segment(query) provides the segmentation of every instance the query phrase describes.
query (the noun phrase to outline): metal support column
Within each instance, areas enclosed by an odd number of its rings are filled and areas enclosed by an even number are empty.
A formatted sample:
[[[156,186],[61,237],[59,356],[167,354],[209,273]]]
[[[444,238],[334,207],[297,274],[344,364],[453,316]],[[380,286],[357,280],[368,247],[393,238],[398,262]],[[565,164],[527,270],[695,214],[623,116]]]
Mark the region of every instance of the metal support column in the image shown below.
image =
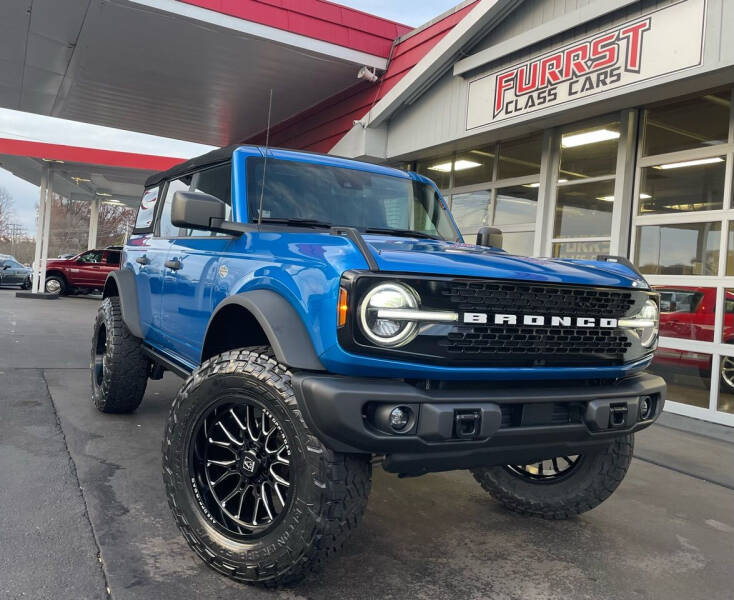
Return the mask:
[[[48,249],[50,234],[50,227],[53,199],[53,189],[54,173],[52,168],[49,168],[47,180],[46,192],[44,228],[43,232],[40,264],[39,283],[40,291],[45,292],[45,277],[47,265]]]
[[[43,264],[41,259],[44,239],[48,236],[49,225],[47,223],[47,205],[48,188],[50,169],[48,165],[45,165],[42,172],[37,219],[37,224],[33,270],[32,293],[38,293],[44,291],[45,258]]]
[[[95,196],[90,203],[89,229],[88,240],[88,249],[91,250],[96,248],[99,214],[100,202],[99,198]]]

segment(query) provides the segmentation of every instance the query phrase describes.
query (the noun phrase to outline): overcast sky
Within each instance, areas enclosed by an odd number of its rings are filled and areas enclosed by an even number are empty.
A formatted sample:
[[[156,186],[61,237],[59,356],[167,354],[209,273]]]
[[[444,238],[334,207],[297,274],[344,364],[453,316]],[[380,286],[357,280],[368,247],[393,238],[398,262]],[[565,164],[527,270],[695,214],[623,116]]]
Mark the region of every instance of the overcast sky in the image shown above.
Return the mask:
[[[184,158],[194,157],[207,151],[212,147],[175,140],[30,114],[0,108],[0,137],[123,151],[174,156]],[[461,0],[339,0],[341,4],[412,26],[421,25],[456,5]],[[13,175],[8,171],[0,167],[0,186],[6,189],[13,198],[15,215],[14,221],[21,224],[31,235],[35,230],[35,207],[38,201],[39,192],[37,187]]]

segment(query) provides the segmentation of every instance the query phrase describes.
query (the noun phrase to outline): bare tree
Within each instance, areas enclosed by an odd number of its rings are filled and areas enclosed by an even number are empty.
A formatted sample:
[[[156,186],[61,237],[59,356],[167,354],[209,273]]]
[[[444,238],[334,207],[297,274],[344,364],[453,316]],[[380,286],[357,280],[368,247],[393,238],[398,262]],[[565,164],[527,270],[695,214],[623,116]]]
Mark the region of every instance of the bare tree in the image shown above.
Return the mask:
[[[0,239],[8,239],[10,236],[10,226],[14,217],[14,203],[11,195],[6,188],[0,186]]]
[[[102,204],[99,210],[97,236],[97,246],[104,247],[110,245],[119,245],[125,242],[127,235],[131,231],[135,217],[135,210],[127,207],[106,204]]]

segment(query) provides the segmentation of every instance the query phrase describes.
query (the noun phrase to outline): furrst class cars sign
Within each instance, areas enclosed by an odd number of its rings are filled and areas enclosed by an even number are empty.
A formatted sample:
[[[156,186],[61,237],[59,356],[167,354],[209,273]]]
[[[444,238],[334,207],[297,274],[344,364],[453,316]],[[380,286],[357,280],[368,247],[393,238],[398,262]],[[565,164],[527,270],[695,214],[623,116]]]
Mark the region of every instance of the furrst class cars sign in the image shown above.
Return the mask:
[[[581,39],[562,47],[471,81],[468,88],[467,130],[540,110],[698,65],[701,61],[705,4],[705,0],[686,0]]]

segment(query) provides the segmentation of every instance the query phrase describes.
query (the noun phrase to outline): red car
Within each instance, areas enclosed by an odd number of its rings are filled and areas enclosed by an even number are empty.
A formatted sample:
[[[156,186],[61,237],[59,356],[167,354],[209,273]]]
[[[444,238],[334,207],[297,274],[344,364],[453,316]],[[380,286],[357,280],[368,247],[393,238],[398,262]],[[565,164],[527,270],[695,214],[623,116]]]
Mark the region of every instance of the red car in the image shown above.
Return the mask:
[[[106,248],[87,251],[67,259],[47,259],[45,289],[47,293],[59,295],[81,291],[101,290],[109,273],[114,270],[118,270],[120,266],[121,252],[118,248]]]
[[[716,289],[706,287],[658,286],[654,289],[660,293],[660,336],[710,342],[714,341],[714,330],[716,295]],[[661,347],[656,351],[654,363],[661,367],[670,366],[679,369],[695,369],[701,377],[709,378],[711,374],[711,354]],[[734,343],[734,292],[725,289],[725,306],[722,341],[726,343]],[[721,382],[729,390],[734,390],[734,358],[722,356],[721,363]]]

